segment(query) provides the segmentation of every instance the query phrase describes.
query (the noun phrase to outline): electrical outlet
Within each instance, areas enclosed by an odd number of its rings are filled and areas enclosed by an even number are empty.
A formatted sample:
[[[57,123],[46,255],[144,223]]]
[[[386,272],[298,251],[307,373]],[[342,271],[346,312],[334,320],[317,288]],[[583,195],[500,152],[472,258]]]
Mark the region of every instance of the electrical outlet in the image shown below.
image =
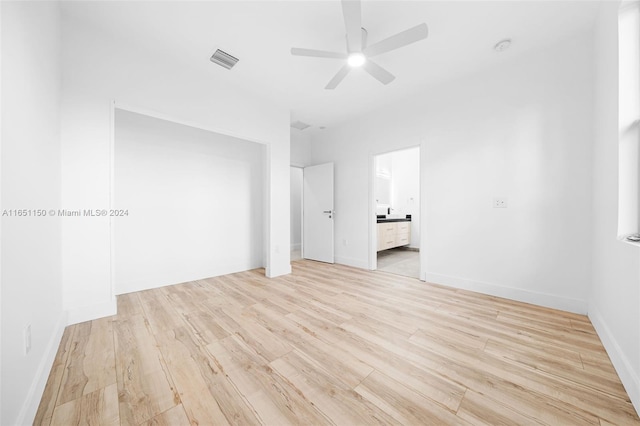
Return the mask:
[[[24,355],[28,355],[31,349],[31,325],[29,324],[25,326],[24,331]]]
[[[500,198],[498,197],[493,199],[493,208],[507,208],[508,206],[508,199],[506,198]]]

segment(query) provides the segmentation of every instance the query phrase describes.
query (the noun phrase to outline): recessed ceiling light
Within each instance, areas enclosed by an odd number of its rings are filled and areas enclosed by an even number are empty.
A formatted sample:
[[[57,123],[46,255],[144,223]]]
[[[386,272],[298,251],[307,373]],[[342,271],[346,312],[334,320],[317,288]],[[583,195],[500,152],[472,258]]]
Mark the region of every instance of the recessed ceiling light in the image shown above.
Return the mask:
[[[511,39],[503,39],[494,45],[494,50],[497,52],[502,52],[508,49],[512,43]]]
[[[366,58],[363,53],[357,52],[355,53],[351,53],[348,58],[348,64],[352,67],[359,67],[363,65],[366,61]]]

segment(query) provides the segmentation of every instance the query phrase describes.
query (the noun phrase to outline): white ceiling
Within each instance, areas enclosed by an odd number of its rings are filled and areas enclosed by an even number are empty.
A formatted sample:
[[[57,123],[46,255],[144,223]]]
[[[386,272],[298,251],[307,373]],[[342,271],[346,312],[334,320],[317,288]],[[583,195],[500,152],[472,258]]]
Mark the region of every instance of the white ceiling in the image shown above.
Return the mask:
[[[65,19],[79,20],[92,29],[102,31],[154,55],[160,55],[194,69],[205,69],[215,79],[225,78],[230,85],[241,87],[291,109],[293,118],[312,124],[313,128],[334,125],[452,78],[515,59],[529,50],[541,47],[593,25],[599,6],[596,1],[366,1],[362,5],[362,24],[368,31],[370,44],[423,22],[430,26],[428,39],[375,58],[376,62],[395,75],[397,79],[385,87],[360,69],[353,70],[336,90],[328,91],[323,88],[341,66],[340,60],[290,56],[291,46],[343,52],[346,48],[344,24],[339,0],[313,1],[262,1],[252,2],[235,0],[188,2],[144,1],[70,2],[62,4]],[[210,62],[209,58],[217,47],[241,59],[230,72]],[[494,53],[492,46],[504,37],[513,39],[512,47],[504,53]]]

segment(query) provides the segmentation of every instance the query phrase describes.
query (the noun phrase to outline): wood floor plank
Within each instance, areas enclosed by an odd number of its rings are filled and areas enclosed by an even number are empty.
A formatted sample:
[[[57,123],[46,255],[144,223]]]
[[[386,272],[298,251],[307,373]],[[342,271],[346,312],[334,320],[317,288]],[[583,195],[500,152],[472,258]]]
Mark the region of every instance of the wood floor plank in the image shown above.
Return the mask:
[[[56,407],[53,414],[51,425],[59,426],[78,425],[96,425],[115,426],[120,425],[120,421],[118,407],[118,395],[117,386],[115,383],[106,387],[81,396]]]
[[[154,333],[160,333],[172,330],[176,328],[184,325],[183,320],[167,298],[165,293],[161,288],[156,291],[145,291],[138,293],[140,303],[143,308],[143,315]]]
[[[239,393],[233,384],[226,376],[222,368],[205,348],[198,345],[197,340],[188,331],[186,328],[175,329],[176,338],[189,353],[191,358],[195,361],[194,365],[199,369],[197,375],[201,377],[213,399],[229,424],[251,425],[260,423],[259,418],[256,413],[248,403],[243,395]]]
[[[448,344],[462,345],[474,349],[484,349],[487,343],[490,339],[478,332],[463,330],[447,323],[434,321],[426,325],[419,329],[421,333],[428,336],[433,339],[450,343]]]
[[[380,371],[384,371],[424,396],[437,402],[453,411],[457,409],[464,393],[465,388],[440,375],[438,371],[418,368],[414,363],[408,363],[406,359],[389,350],[394,345],[388,345],[384,339],[379,340],[375,338],[362,337],[363,332],[355,333],[350,333],[346,330],[338,327],[325,330],[322,325],[317,319],[309,316],[304,317],[302,311],[296,315],[292,314],[287,316],[307,329],[311,330],[320,338],[338,347],[349,346],[351,354]],[[381,346],[375,343],[380,341],[384,342]]]
[[[76,325],[72,325],[65,328],[52,368],[49,376],[34,420],[34,424],[39,425],[49,425],[55,408],[60,387],[70,351],[73,333]]]
[[[445,368],[450,363],[447,374],[466,384],[471,389],[501,401],[512,401],[512,406],[518,406],[520,413],[543,419],[553,424],[559,422],[567,424],[596,424],[598,417],[615,418],[623,423],[628,422],[640,422],[629,402],[602,392],[594,392],[586,385],[567,380],[524,365],[519,365],[487,355],[482,352],[438,344],[417,334],[411,337],[410,342],[428,350],[430,353],[422,353],[419,348],[409,346],[397,349],[418,362],[428,359]]]
[[[515,424],[522,425],[545,424],[533,416],[527,416],[522,414],[508,406],[471,390],[467,390],[463,400],[457,412],[457,416],[465,420],[474,425],[491,426],[510,426]]]
[[[189,291],[189,289],[183,289],[182,291],[170,292],[166,292],[167,300],[173,309],[180,315],[182,320],[189,326],[201,342],[204,345],[228,336],[229,332],[220,326],[212,313],[201,305],[199,309],[194,309],[194,304],[199,297],[203,297],[199,291]]]
[[[449,411],[400,383],[377,371],[373,371],[355,390],[382,410],[391,416],[401,424],[432,424],[465,425],[469,424],[465,420],[456,416],[454,412]]]
[[[85,323],[76,324],[70,348],[71,353],[66,364],[60,387],[57,405],[61,405],[67,402],[80,398],[84,393],[84,389],[89,379],[84,375],[83,363],[85,356],[85,348],[88,343],[91,327],[91,322],[83,322]]]
[[[113,317],[107,317],[92,321],[92,326],[91,331],[85,351],[84,367],[85,373],[88,378],[88,382],[85,388],[85,393],[94,389],[100,389],[116,382],[115,355],[113,328]],[[101,372],[98,374],[92,374],[92,372]]]
[[[121,321],[114,321],[117,379],[121,422],[128,424],[140,424],[175,406],[180,404],[180,397],[173,383],[146,318],[140,315]]]
[[[396,424],[393,418],[353,390],[345,387],[337,380],[325,372],[310,359],[300,352],[294,350],[270,364],[278,373],[284,377],[304,395],[307,399],[330,417],[334,423],[340,425],[363,424]]]
[[[586,353],[579,353],[584,370],[592,374],[597,375],[613,380],[618,379],[618,375],[613,366],[610,359],[607,354],[600,354]]]
[[[190,422],[186,414],[182,405],[177,405],[164,412],[159,414],[148,421],[141,424],[141,426],[189,426]]]
[[[66,329],[36,417],[36,424],[209,425],[323,425],[407,424],[540,425],[640,425],[640,420],[588,317],[420,281],[407,277],[303,260],[292,263],[292,274],[271,279],[265,277],[263,268],[118,296],[118,316],[75,325]]]
[[[142,307],[139,300],[139,293],[129,293],[127,294],[119,295],[117,298],[117,307],[118,317],[120,320],[142,314],[143,312]]]
[[[257,323],[242,316],[242,311],[235,309],[223,308],[212,311],[213,315],[219,322],[224,323],[226,328],[230,333],[239,337],[246,343],[255,348],[257,352],[270,361],[276,359],[280,356],[288,352],[292,349],[288,343],[271,332],[266,328]]]
[[[599,375],[595,375],[583,369],[581,365],[577,364],[526,348],[520,347],[514,345],[510,346],[491,341],[489,341],[484,351],[498,357],[509,360],[513,362],[523,364],[533,369],[541,370],[570,381],[577,381],[599,392],[605,392],[613,396],[621,398],[625,396],[626,392],[620,381],[612,378],[606,378]]]
[[[524,330],[528,331],[532,334],[546,340],[556,340],[559,338],[564,345],[569,344],[579,346],[583,352],[586,350],[599,352],[603,350],[601,342],[597,336],[572,329],[570,326],[542,326],[532,321],[528,321],[525,319],[512,316],[507,316],[501,313],[497,317],[497,322],[506,322],[513,326],[519,330]]]
[[[71,354],[64,372],[57,405],[63,404],[71,400],[98,390],[116,382],[115,365],[115,353],[113,341],[112,316],[93,321],[77,324],[71,344]]]
[[[208,382],[202,375],[197,356],[193,357],[191,353],[191,345],[184,345],[185,338],[177,338],[187,328],[162,332],[155,335],[161,352],[169,370],[173,381],[179,394],[182,405],[191,424],[197,424],[202,425],[206,424],[227,425],[229,422],[209,389]]]
[[[263,325],[275,334],[288,342],[292,347],[304,352],[313,357],[315,361],[321,364],[347,386],[354,387],[373,371],[373,367],[361,361],[351,353],[338,346],[329,344],[318,338],[313,331],[299,326],[299,324],[286,317],[279,317],[260,304],[251,306],[245,314],[252,314],[254,320]]]
[[[245,397],[263,424],[324,424],[329,423],[328,419],[310,403],[298,389],[278,375],[273,374],[273,370],[266,359],[262,357],[237,336],[232,336],[206,346],[208,350],[217,362],[218,366]]]

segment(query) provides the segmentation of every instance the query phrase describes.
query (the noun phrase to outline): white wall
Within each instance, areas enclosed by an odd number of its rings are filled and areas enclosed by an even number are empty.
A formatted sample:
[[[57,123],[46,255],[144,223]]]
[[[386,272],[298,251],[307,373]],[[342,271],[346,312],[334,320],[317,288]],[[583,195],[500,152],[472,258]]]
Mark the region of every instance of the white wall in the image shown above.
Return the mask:
[[[594,133],[593,204],[594,217],[593,236],[593,277],[589,300],[589,315],[637,411],[640,412],[640,308],[640,261],[638,248],[617,240],[618,222],[618,140],[619,136],[618,103],[618,3],[604,3],[598,17],[595,35],[595,110]]]
[[[263,145],[258,144],[126,111],[116,110],[115,121],[115,208],[128,211],[128,215],[115,219],[115,293],[121,294],[256,268],[263,266]]]
[[[359,266],[368,266],[370,166],[374,154],[421,144],[422,187],[421,191],[423,236],[421,243],[421,256],[427,280],[568,310],[585,313],[588,287],[591,277],[591,210],[592,130],[588,124],[592,122],[592,32],[582,33],[542,50],[525,52],[518,56],[517,48],[504,54],[513,55],[513,60],[497,68],[480,72],[446,84],[323,133],[313,140],[312,151],[314,163],[333,161],[335,165],[336,208],[335,241],[349,240],[349,246],[336,244],[336,262]],[[492,209],[492,199],[497,196],[509,198],[509,209]]]
[[[290,223],[291,229],[291,250],[298,250],[301,248],[302,238],[302,197],[303,175],[303,169],[298,167],[291,167],[290,184],[291,182],[291,204],[290,202],[291,219]]]
[[[304,167],[311,164],[311,138],[309,133],[292,128],[290,132],[291,148],[291,164],[300,167]]]
[[[63,203],[66,208],[108,208],[110,200],[111,158],[111,101],[130,109],[178,122],[252,141],[258,141],[267,145],[265,205],[266,253],[266,272],[269,277],[290,272],[289,257],[289,173],[290,159],[289,111],[254,96],[218,77],[214,65],[182,68],[179,64],[138,49],[127,40],[120,39],[114,34],[102,34],[98,28],[89,28],[63,13],[63,85],[62,124]],[[70,315],[70,322],[78,322],[114,313],[115,305],[111,290],[112,273],[110,264],[111,250],[108,218],[76,218],[63,223],[63,245],[64,305]],[[68,2],[62,8],[92,7],[93,3]],[[116,1],[109,7],[120,7]]]
[[[419,148],[406,149],[408,150],[395,151],[391,153],[392,171],[391,188],[392,186],[392,201],[391,205],[395,214],[412,215],[411,232],[411,242],[410,247],[416,248],[420,248],[420,155]]]
[[[59,109],[61,78],[60,63],[60,15],[57,3],[1,2],[2,19],[2,150],[1,179],[2,185],[1,210],[22,209],[58,209],[60,205],[60,140]],[[1,376],[1,414],[0,423],[4,425],[31,424],[34,416],[66,322],[62,308],[61,239],[60,220],[47,214],[47,217],[2,217],[2,236],[1,279],[2,283]],[[24,355],[23,331],[27,323],[31,325],[31,352]]]

